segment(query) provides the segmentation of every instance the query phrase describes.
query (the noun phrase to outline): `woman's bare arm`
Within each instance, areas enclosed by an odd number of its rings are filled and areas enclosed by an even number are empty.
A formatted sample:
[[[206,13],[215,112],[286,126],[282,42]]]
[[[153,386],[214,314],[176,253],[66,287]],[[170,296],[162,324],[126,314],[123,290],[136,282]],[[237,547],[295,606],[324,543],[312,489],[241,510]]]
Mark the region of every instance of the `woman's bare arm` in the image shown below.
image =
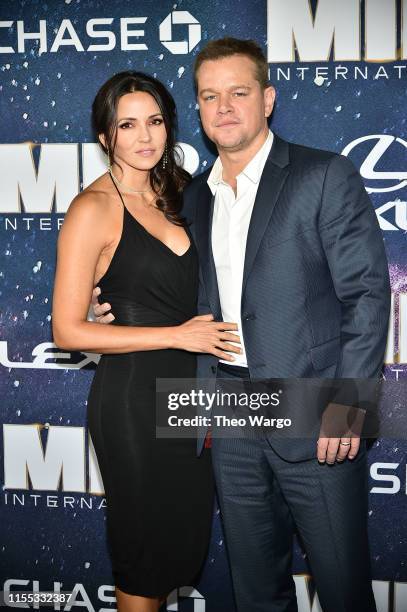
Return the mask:
[[[229,352],[240,352],[239,348],[227,341],[239,342],[239,337],[228,332],[238,329],[235,323],[215,323],[210,315],[196,317],[179,326],[163,327],[138,327],[101,325],[95,322],[87,321],[88,307],[94,284],[96,267],[102,251],[108,246],[108,216],[104,215],[105,209],[93,192],[80,194],[72,203],[66,216],[59,235],[57,253],[57,265],[54,290],[52,319],[54,339],[57,346],[67,350],[79,350],[101,353],[122,353],[137,351],[179,348],[195,352],[212,353],[219,357],[234,360]]]

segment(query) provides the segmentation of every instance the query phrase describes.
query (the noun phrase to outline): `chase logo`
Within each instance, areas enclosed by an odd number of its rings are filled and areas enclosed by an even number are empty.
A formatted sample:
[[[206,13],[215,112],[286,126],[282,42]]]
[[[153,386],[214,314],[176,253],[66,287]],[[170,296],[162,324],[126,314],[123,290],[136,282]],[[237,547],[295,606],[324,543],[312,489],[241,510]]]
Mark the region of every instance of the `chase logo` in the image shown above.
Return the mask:
[[[187,54],[201,41],[201,26],[197,20],[187,11],[173,11],[161,22],[159,29],[159,37],[162,44],[173,54]],[[188,40],[176,41],[178,40],[173,40],[173,26],[182,24],[183,25],[188,25]]]
[[[180,601],[179,600],[189,599],[193,599],[193,608],[189,607],[188,606],[188,610],[193,610],[193,612],[205,612],[206,608],[205,600],[202,594],[192,587],[182,587],[171,592],[167,599],[166,606],[166,610],[169,612],[181,612],[182,608],[183,607],[179,605]]]
[[[180,612],[183,608],[181,603],[180,607],[180,600],[189,599],[193,599],[194,603],[193,608],[189,607],[188,606],[188,610],[193,610],[193,612],[205,612],[206,609],[204,596],[198,591],[192,587],[182,587],[171,592],[167,598],[167,612]]]

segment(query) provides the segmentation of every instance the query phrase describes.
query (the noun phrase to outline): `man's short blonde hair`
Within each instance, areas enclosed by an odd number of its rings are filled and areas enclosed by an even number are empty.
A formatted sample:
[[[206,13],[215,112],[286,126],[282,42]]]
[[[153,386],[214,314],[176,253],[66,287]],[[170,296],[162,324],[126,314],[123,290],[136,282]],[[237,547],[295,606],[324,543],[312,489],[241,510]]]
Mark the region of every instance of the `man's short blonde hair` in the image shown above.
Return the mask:
[[[210,60],[216,60],[236,55],[242,55],[247,57],[252,60],[255,66],[255,79],[259,82],[262,90],[269,86],[268,73],[268,66],[266,58],[260,46],[254,40],[243,40],[230,37],[226,37],[221,39],[210,41],[197,55],[194,66],[194,76],[195,86],[197,90],[197,74],[199,69],[203,62]]]

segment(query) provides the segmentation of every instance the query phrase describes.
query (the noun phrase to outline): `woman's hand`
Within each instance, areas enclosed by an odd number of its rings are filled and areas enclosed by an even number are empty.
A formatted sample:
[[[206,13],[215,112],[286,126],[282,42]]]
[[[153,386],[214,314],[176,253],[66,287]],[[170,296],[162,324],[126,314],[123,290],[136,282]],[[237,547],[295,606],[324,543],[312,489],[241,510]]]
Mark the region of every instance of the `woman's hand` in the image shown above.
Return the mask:
[[[239,336],[229,332],[238,330],[237,323],[221,322],[214,322],[214,317],[210,314],[196,316],[182,324],[173,328],[173,340],[172,347],[198,353],[207,353],[212,354],[221,359],[233,361],[236,359],[228,353],[242,353],[242,349],[230,342],[241,344]]]
[[[234,362],[234,357],[228,353],[235,353],[239,354],[242,352],[241,348],[230,342],[241,344],[239,336],[229,332],[238,330],[236,323],[218,322],[214,322],[214,318],[211,314],[195,316],[181,325],[167,328],[172,337],[171,348],[176,348],[197,353],[207,353],[215,355],[219,358]],[[98,286],[93,291],[91,304],[95,320],[99,323],[110,323],[115,318],[112,312],[108,312],[111,304],[107,303],[98,304],[98,296],[101,292]]]

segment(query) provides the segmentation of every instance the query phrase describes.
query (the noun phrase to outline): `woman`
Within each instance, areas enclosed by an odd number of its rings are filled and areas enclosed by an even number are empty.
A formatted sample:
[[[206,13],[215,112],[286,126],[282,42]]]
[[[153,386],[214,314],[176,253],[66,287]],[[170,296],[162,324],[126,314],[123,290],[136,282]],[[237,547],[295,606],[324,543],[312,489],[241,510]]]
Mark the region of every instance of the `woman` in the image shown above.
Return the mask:
[[[209,452],[197,459],[194,439],[155,439],[155,378],[192,378],[195,374],[195,353],[204,351],[232,361],[240,338],[230,331],[238,329],[235,323],[215,323],[211,316],[196,316],[198,273],[197,255],[191,236],[180,215],[182,189],[190,177],[177,163],[174,149],[176,112],[173,98],[159,81],[142,73],[124,72],[111,77],[100,89],[93,103],[93,124],[100,143],[109,160],[108,170],[74,199],[65,218],[58,242],[58,256],[53,305],[53,331],[56,344],[64,349],[94,351],[102,354],[91,388],[88,403],[88,422],[104,485],[107,503],[107,533],[119,611],[154,612],[172,589],[190,583],[198,573],[206,554],[210,531],[213,490]],[[101,289],[101,300],[108,300],[115,314],[114,326],[106,326],[86,321],[91,291],[97,284]]]

